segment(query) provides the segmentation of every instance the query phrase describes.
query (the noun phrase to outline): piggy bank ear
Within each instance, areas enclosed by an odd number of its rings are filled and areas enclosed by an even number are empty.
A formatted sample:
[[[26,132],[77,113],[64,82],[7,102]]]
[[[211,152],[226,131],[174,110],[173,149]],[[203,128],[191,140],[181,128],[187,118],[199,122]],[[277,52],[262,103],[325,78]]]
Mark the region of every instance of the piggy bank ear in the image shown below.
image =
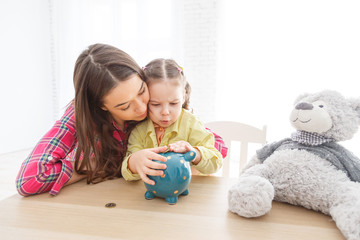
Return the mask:
[[[194,160],[196,156],[196,152],[194,151],[190,151],[186,153],[185,152],[184,157],[185,161],[192,162],[190,161]]]

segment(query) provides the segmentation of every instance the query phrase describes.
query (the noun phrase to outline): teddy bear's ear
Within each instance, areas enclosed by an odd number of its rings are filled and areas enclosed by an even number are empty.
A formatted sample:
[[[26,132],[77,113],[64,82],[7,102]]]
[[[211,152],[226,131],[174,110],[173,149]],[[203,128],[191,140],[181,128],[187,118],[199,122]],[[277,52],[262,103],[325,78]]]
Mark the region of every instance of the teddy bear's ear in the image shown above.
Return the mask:
[[[360,119],[360,98],[352,98],[354,99],[349,99],[351,106],[357,113],[358,118]]]

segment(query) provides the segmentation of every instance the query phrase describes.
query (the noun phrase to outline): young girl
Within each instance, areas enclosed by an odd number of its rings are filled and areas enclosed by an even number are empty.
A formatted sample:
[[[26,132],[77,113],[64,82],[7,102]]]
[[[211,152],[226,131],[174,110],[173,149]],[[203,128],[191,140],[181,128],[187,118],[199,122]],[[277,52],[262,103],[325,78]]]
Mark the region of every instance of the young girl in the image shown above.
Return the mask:
[[[126,53],[114,47],[103,44],[95,44],[90,46],[80,54],[76,62],[74,73],[75,98],[68,107],[64,114],[44,136],[38,143],[28,157],[23,163],[16,179],[16,186],[19,193],[24,196],[46,192],[56,196],[63,186],[87,177],[87,183],[94,183],[121,176],[121,165],[126,152],[128,135],[136,123],[146,118],[149,95],[143,72],[136,62]],[[138,152],[144,159],[166,161],[166,158],[155,153],[166,151],[166,147],[146,149]],[[224,143],[221,138],[214,134],[216,138],[216,146],[221,151]]]
[[[148,64],[144,69],[146,80],[149,90],[150,95],[148,119],[135,127],[129,137],[128,152],[122,166],[122,175],[127,180],[137,180],[140,178],[147,183],[153,185],[154,181],[150,180],[146,175],[158,176],[162,175],[166,165],[161,163],[155,163],[150,159],[135,154],[139,151],[145,148],[149,148],[167,146],[169,151],[184,153],[192,150],[196,152],[196,157],[191,163],[200,173],[209,174],[216,172],[222,166],[223,160],[221,153],[214,146],[214,137],[204,126],[200,120],[188,111],[189,107],[190,87],[185,78],[183,71],[175,61],[168,59],[155,59]]]

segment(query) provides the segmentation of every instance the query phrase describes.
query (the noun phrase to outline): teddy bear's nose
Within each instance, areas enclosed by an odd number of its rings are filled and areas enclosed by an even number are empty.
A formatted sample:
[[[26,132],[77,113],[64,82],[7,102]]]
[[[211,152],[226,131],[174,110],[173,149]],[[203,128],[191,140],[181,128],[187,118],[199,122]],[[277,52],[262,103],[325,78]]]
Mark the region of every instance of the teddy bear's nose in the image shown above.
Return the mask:
[[[313,105],[309,103],[303,102],[298,103],[295,107],[295,109],[300,110],[309,110],[313,109]]]

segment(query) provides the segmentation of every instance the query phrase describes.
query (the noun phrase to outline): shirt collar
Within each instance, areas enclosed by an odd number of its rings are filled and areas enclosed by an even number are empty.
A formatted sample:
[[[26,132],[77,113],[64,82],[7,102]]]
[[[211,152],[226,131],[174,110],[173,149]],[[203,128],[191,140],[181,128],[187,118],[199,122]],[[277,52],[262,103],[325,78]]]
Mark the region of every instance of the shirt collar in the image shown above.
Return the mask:
[[[180,122],[179,119],[181,119],[183,115],[185,110],[183,108],[181,112],[181,113],[177,121],[168,127],[166,128],[167,132],[174,132],[178,133],[179,129]],[[146,120],[147,124],[146,132],[147,134],[154,133],[155,133],[155,128],[153,123],[151,119],[149,118]]]
[[[297,131],[293,133],[292,132],[291,139],[294,141],[298,142],[302,144],[314,146],[320,145],[324,143],[330,142],[334,142],[335,140],[332,138],[328,138],[317,133],[312,132],[308,132],[300,130]]]
[[[125,132],[127,132],[128,124],[126,121],[124,124],[124,130],[122,130],[120,129],[115,121],[116,120],[112,120],[112,124],[114,128],[118,131]]]

